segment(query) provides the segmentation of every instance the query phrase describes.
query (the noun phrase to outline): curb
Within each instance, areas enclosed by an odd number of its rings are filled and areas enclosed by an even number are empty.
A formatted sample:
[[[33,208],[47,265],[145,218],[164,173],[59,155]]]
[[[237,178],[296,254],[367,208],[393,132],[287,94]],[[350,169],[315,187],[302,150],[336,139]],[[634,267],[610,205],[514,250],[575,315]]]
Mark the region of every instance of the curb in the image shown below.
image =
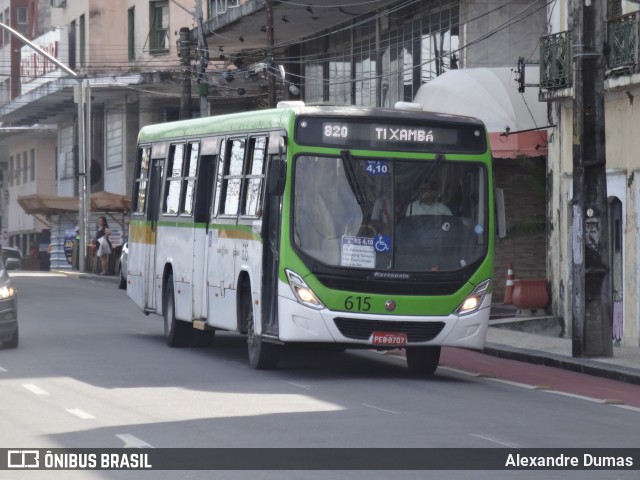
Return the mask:
[[[484,347],[484,353],[495,357],[525,362],[533,364],[560,368],[578,373],[587,374],[631,384],[640,385],[640,369],[631,368],[622,366],[604,364],[596,360],[586,359],[576,359],[570,358],[560,355],[532,350],[512,348],[497,344],[488,344]]]
[[[119,279],[118,275],[101,275],[90,273],[82,273],[77,271],[71,270],[49,270],[53,273],[62,274],[68,277],[73,277],[73,278],[86,280],[87,279],[100,281],[107,282],[118,283]]]

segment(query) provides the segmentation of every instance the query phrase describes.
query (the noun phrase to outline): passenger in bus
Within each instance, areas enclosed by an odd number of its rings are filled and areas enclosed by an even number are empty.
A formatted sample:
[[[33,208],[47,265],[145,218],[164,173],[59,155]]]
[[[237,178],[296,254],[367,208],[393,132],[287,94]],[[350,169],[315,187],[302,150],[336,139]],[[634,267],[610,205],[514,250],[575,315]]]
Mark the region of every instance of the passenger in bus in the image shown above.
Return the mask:
[[[451,210],[445,205],[438,200],[441,192],[441,184],[436,178],[424,183],[422,187],[422,190],[418,199],[409,204],[406,214],[407,216],[418,215],[452,215]]]

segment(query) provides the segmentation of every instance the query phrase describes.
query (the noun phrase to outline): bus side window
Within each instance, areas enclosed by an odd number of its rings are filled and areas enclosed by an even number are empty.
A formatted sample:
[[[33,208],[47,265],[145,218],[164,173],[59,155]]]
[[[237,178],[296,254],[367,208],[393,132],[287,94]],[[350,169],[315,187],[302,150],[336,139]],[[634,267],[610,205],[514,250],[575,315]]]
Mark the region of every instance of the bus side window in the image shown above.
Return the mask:
[[[183,178],[182,178],[185,144],[171,145],[170,150],[169,159],[166,172],[167,175],[165,187],[165,195],[163,205],[163,214],[168,215],[177,215],[179,211],[180,205]]]
[[[243,213],[248,216],[259,216],[262,208],[262,188],[264,177],[264,170],[266,151],[267,137],[255,137],[251,139],[251,149],[247,167],[244,190]]]
[[[220,143],[220,148],[215,187],[214,185],[215,195],[214,208],[211,216],[212,218],[219,214],[221,210],[220,207],[224,172],[228,163],[226,156],[226,140],[222,140]]]
[[[140,171],[137,171],[132,196],[134,204],[131,210],[136,214],[144,214],[145,212],[147,189],[150,163],[151,147],[147,146],[145,147],[141,147],[138,152],[139,158],[138,167]]]
[[[244,156],[246,148],[246,138],[236,138],[229,141],[228,150],[224,168],[224,173],[222,185],[222,203],[219,213],[230,216],[238,214],[244,161]]]
[[[216,170],[216,166],[218,155],[207,155],[203,154],[200,158],[199,165],[199,169],[196,186],[196,193],[194,211],[194,221],[197,223],[207,222],[215,187],[214,182],[214,175]]]
[[[200,144],[196,142],[188,144],[188,149],[186,169],[184,175],[185,175],[183,191],[183,196],[182,205],[180,211],[181,215],[190,215],[193,213],[194,203],[194,196],[196,185],[196,177],[198,165],[199,150]]]

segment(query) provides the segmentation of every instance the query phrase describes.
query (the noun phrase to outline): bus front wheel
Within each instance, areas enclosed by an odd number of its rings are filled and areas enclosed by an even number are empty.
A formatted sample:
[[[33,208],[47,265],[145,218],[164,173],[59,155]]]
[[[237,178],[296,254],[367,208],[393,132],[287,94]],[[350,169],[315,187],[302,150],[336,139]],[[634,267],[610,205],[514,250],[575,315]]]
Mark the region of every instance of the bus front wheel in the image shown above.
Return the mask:
[[[256,333],[255,329],[252,304],[251,305],[250,296],[247,295],[242,303],[243,307],[243,316],[247,326],[247,337],[249,361],[252,368],[262,370],[274,369],[277,365],[279,359],[280,347],[275,344],[264,342],[260,336]]]
[[[438,366],[441,350],[441,346],[429,346],[425,347],[406,347],[406,357],[408,369],[414,373],[426,375],[430,375],[434,373]]]
[[[175,314],[175,303],[173,285],[173,279],[171,275],[167,280],[167,284],[165,289],[163,315],[164,319],[164,332],[167,345],[171,347],[184,347],[188,345],[191,334],[191,329],[189,324],[176,319]]]

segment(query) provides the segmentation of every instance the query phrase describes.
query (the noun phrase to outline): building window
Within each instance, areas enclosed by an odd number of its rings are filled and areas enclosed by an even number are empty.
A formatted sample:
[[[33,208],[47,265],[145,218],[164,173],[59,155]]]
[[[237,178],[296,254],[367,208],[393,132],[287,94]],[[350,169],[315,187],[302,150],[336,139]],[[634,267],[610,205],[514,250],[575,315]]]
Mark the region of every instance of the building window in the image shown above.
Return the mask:
[[[169,24],[169,9],[167,1],[157,1],[155,2],[150,2],[150,53],[154,54],[165,53],[169,52],[169,38],[168,34]]]
[[[86,54],[85,43],[86,39],[85,22],[85,16],[81,14],[79,21],[79,60],[82,67],[86,66]]]
[[[68,35],[69,41],[69,66],[73,71],[76,67],[76,22],[75,20],[70,23]]]
[[[14,173],[15,184],[20,186],[20,181],[21,161],[21,155],[17,153],[16,157],[16,161]]]
[[[3,40],[3,44],[8,44],[10,40],[10,34],[7,30],[3,29],[3,35],[2,33]],[[4,12],[4,21],[5,25],[10,25],[10,11],[8,7]]]
[[[452,68],[457,68],[457,51],[459,47],[459,19],[458,2],[450,0],[417,0],[405,8],[398,9],[379,18],[373,17],[352,28],[343,23],[344,33],[332,35],[330,39],[312,39],[303,43],[302,48],[306,61],[302,66],[304,80],[303,99],[309,102],[327,101],[369,106],[390,106],[401,100],[412,101],[419,87]],[[383,28],[378,28],[376,22],[381,22]]]
[[[128,58],[130,61],[135,60],[135,8],[133,7],[128,10]]]
[[[23,164],[22,175],[22,179],[23,185],[27,183],[29,179],[29,161],[28,152],[24,150],[23,155]]]
[[[17,7],[16,11],[17,15],[16,25],[17,29],[23,36],[28,37],[28,11],[27,7]]]
[[[9,163],[8,180],[9,186],[13,186],[14,182],[14,168],[15,170],[14,163],[14,157],[10,155],[9,159]]]
[[[31,182],[35,181],[35,149],[31,149],[30,152],[30,180]]]

